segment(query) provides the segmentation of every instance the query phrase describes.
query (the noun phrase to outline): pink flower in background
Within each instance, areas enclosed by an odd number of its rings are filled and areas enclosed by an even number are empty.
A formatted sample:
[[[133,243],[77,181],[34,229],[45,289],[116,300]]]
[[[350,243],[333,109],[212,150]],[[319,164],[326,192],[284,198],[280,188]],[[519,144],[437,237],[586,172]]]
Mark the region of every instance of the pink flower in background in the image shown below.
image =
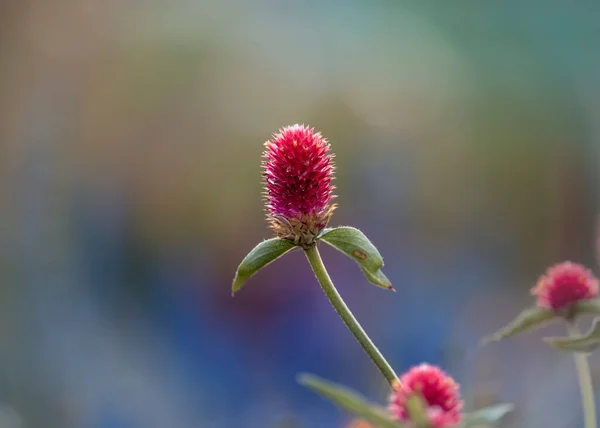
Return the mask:
[[[459,393],[459,385],[449,376],[439,368],[426,364],[421,364],[420,366],[414,367],[402,376],[400,380],[394,383],[390,399],[389,410],[396,419],[403,421],[410,421],[406,408],[407,399],[418,393],[424,401],[430,422],[434,428],[453,427],[460,423],[462,403]]]
[[[290,240],[306,248],[314,245],[316,237],[326,226],[335,208],[335,204],[330,204],[335,197],[332,193],[334,188],[332,184],[334,167],[327,140],[312,128],[296,124],[282,129],[265,143],[266,149],[264,153],[264,178],[267,215],[271,227],[279,237]]]
[[[579,264],[567,261],[554,266],[548,269],[546,273],[540,279],[535,287],[531,291],[537,298],[537,305],[543,307],[555,310],[561,310],[578,301],[595,298],[599,292],[599,283],[597,279],[590,270]]]

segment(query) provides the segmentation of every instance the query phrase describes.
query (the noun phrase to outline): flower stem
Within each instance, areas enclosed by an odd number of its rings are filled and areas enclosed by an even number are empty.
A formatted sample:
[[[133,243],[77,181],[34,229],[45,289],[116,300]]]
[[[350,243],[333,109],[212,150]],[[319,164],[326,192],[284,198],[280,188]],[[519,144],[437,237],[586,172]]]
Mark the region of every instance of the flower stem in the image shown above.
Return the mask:
[[[305,251],[307,257],[313,271],[323,290],[338,314],[359,343],[380,371],[390,384],[397,379],[397,376],[392,368],[368,336],[345,303],[335,287],[324,265],[316,245]]]
[[[583,410],[585,422],[585,428],[597,428],[596,417],[596,413],[594,392],[588,359],[587,355],[583,353],[573,353],[577,370],[581,392]],[[575,323],[569,323],[568,328],[570,337],[580,336],[580,331]]]

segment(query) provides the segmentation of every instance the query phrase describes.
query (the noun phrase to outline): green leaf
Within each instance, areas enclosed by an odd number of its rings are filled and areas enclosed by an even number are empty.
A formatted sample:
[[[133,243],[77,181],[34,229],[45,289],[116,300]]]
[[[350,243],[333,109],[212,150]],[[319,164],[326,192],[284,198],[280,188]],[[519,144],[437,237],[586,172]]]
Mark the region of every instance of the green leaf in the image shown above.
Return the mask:
[[[398,422],[391,419],[384,408],[370,403],[366,399],[355,392],[345,387],[322,379],[316,376],[307,374],[302,374],[297,377],[299,383],[316,392],[350,413],[359,417],[380,428],[401,428],[404,426]]]
[[[532,307],[521,312],[514,320],[494,334],[487,336],[483,339],[483,344],[502,340],[520,333],[533,330],[549,323],[557,319],[555,313],[549,309],[537,307]]]
[[[295,247],[294,243],[287,240],[277,238],[273,238],[260,243],[243,259],[236,272],[232,287],[232,295],[236,293],[244,284],[247,280],[262,268],[281,256]]]
[[[361,270],[370,282],[376,285],[387,289],[395,292],[395,289],[391,286],[391,282],[389,280],[381,270],[377,271],[376,273],[372,273],[369,271],[361,267]]]
[[[384,264],[383,259],[377,249],[361,231],[355,228],[346,226],[341,227],[326,229],[320,234],[319,238],[345,254],[356,262],[370,282],[382,288],[393,290],[391,283],[387,277],[380,271]]]
[[[508,413],[514,410],[514,405],[507,403],[503,403],[488,407],[469,413],[463,415],[463,421],[462,426],[463,428],[487,426],[492,426]]]
[[[429,418],[427,416],[426,408],[423,401],[422,397],[418,395],[412,395],[407,399],[406,404],[406,410],[408,414],[410,420],[413,424],[414,428],[430,428]]]
[[[590,300],[582,300],[577,302],[573,304],[569,311],[570,319],[574,319],[577,315],[600,315],[600,299],[594,299]]]
[[[572,337],[553,337],[544,339],[548,344],[558,349],[565,351],[581,353],[589,353],[596,349],[600,344],[600,318],[595,318],[591,328],[584,335]]]

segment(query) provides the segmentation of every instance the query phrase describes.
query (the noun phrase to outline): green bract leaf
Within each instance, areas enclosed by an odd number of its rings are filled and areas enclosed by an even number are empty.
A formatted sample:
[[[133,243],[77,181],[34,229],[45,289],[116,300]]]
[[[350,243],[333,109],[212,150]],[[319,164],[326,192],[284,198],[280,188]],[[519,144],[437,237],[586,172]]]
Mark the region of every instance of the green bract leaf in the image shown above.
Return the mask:
[[[552,310],[538,307],[533,307],[523,311],[510,323],[505,327],[493,334],[485,337],[483,340],[483,344],[501,340],[526,331],[530,331],[552,322],[556,319],[555,314]]]
[[[247,280],[262,268],[281,256],[295,247],[294,243],[287,240],[275,238],[264,241],[258,244],[242,261],[237,270],[232,287],[232,294],[235,294],[244,284]]]
[[[346,226],[343,226],[331,229],[326,229],[320,234],[319,238],[335,248],[339,250],[358,263],[362,271],[370,282],[382,288],[393,290],[391,283],[387,277],[380,270],[384,265],[383,259],[377,249],[361,231],[355,228]]]
[[[405,425],[391,419],[384,408],[370,403],[366,399],[355,392],[345,387],[322,379],[316,376],[307,374],[302,374],[298,376],[298,382],[316,392],[350,413],[359,417],[375,425],[379,428],[401,428]]]
[[[571,319],[573,319],[579,315],[600,315],[600,299],[593,299],[591,300],[582,300],[577,302],[573,304],[569,312]]]
[[[591,328],[584,335],[573,337],[553,337],[544,339],[548,344],[556,348],[564,351],[584,353],[590,353],[600,345],[600,318],[595,318]]]
[[[469,413],[463,415],[463,420],[462,427],[465,428],[473,427],[492,426],[508,413],[513,411],[514,407],[512,404],[505,403],[499,404],[488,407]]]

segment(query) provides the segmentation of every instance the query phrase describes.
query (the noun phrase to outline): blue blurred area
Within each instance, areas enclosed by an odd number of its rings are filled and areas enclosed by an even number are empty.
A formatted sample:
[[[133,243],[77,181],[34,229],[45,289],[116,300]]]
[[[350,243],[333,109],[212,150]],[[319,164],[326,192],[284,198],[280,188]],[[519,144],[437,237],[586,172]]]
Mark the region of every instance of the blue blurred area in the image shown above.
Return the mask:
[[[327,266],[349,306],[399,373],[424,361],[441,365],[461,382],[468,409],[503,400],[516,403],[517,410],[505,427],[580,426],[578,391],[571,359],[548,351],[536,334],[480,349],[478,341],[530,303],[529,289],[546,266],[568,258],[598,269],[594,250],[599,197],[600,137],[599,3],[524,2],[448,3],[385,1],[246,1],[97,2],[73,0],[50,0],[40,3],[0,1],[0,233],[0,418],[7,426],[80,428],[197,427],[239,428],[346,427],[350,418],[296,383],[296,373],[311,372],[359,390],[374,401],[386,401],[385,383],[326,301],[299,249],[258,273],[234,299],[229,290],[237,264],[256,243],[270,235],[262,212],[260,174],[262,143],[280,127],[298,122],[314,125],[330,140],[337,164],[338,209],[331,225],[351,224],[363,230],[382,252],[396,295],[370,286],[353,263],[329,247],[321,249]],[[598,378],[598,358],[592,357],[592,370]]]

